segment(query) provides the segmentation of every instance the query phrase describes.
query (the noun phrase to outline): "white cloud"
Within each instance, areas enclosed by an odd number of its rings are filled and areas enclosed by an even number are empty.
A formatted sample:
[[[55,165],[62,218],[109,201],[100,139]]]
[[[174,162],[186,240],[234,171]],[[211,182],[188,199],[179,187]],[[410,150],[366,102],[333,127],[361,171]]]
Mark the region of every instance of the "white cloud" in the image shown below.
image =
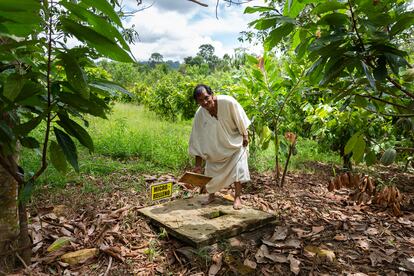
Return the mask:
[[[254,19],[254,15],[242,15],[246,5],[240,6],[226,6],[223,1],[219,6],[218,13],[219,20],[216,19],[215,0],[206,0],[200,1],[209,4],[208,8],[200,6],[187,0],[155,0],[152,7],[139,12],[128,19],[125,25],[129,27],[134,24],[141,40],[130,46],[133,54],[138,60],[148,60],[152,52],[157,52],[163,55],[165,60],[181,60],[185,57],[190,56],[194,56],[199,51],[198,47],[203,44],[210,44],[214,46],[216,55],[222,57],[225,53],[234,54],[234,48],[247,45],[241,45],[237,39],[240,32],[248,29],[247,24]],[[261,5],[262,1],[255,0],[249,3],[249,5]],[[251,50],[256,52],[260,51],[259,47],[252,47]],[[127,2],[129,8],[131,8],[131,2]],[[144,1],[144,6],[151,2]]]

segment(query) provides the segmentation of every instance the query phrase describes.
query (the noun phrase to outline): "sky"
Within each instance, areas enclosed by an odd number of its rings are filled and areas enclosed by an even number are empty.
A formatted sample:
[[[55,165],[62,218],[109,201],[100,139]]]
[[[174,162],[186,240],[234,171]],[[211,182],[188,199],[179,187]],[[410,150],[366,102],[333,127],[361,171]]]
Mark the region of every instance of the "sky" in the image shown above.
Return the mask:
[[[227,6],[229,4],[221,0],[218,10],[218,20],[216,17],[216,0],[198,0],[209,5],[205,7],[186,0],[143,0],[140,6],[136,6],[136,0],[124,0],[123,3],[127,10],[138,10],[150,6],[150,7],[137,12],[123,21],[124,25],[128,27],[134,26],[139,35],[139,40],[134,44],[130,45],[132,53],[137,60],[142,61],[148,60],[152,53],[158,52],[163,56],[165,60],[183,61],[184,57],[195,56],[199,50],[199,46],[203,44],[211,44],[215,49],[215,53],[218,57],[222,58],[226,53],[232,56],[235,48],[242,47],[248,48],[248,52],[260,54],[262,51],[262,46],[258,45],[242,44],[238,40],[241,31],[248,31],[248,23],[258,17],[254,15],[243,14],[244,9],[248,6],[263,5],[263,1],[259,0],[253,0],[247,4]]]

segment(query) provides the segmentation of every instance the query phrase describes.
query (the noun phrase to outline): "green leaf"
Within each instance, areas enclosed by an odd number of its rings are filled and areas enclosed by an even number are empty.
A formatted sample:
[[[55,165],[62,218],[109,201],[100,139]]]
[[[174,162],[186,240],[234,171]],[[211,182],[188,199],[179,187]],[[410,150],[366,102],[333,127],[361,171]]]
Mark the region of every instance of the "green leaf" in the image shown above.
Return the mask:
[[[34,184],[34,180],[30,180],[27,182],[25,182],[21,189],[20,189],[18,197],[18,201],[23,202],[28,202],[33,192]]]
[[[57,121],[58,125],[59,125],[63,128],[64,128],[67,133],[77,138],[80,143],[86,147],[91,151],[93,151],[94,147],[92,139],[86,130],[80,125],[65,115],[59,113],[59,117],[60,121]]]
[[[378,58],[378,64],[376,68],[374,68],[373,73],[375,79],[381,82],[383,82],[385,81],[388,74],[386,66],[386,60],[385,56],[382,56]]]
[[[83,71],[79,65],[75,57],[69,53],[63,53],[59,54],[59,58],[62,60],[68,81],[81,95],[85,99],[89,99],[90,91],[88,86],[86,74]]]
[[[127,62],[132,62],[133,60],[126,51],[119,46],[116,42],[105,37],[89,27],[81,25],[74,21],[67,18],[61,17],[60,20],[63,29],[70,34],[72,34],[81,41],[85,42],[91,47],[95,49],[100,53],[105,56],[118,61]]]
[[[245,11],[244,9],[244,14],[250,14],[258,12],[262,12],[275,11],[275,9],[270,7],[260,6],[255,6],[251,7],[246,7]]]
[[[63,151],[55,141],[51,141],[49,149],[49,158],[52,164],[56,169],[58,171],[62,173],[66,173],[67,169],[67,164],[64,152]]]
[[[98,89],[104,91],[108,92],[111,96],[116,96],[117,94],[115,93],[119,92],[128,96],[132,98],[133,96],[132,94],[123,87],[117,83],[106,80],[97,80],[89,84],[90,86]]]
[[[347,7],[346,3],[340,3],[337,1],[327,1],[317,5],[316,7],[312,9],[312,13],[317,15],[332,11],[343,9],[347,9]]]
[[[398,16],[398,20],[392,27],[390,33],[391,36],[393,36],[407,29],[413,25],[414,23],[414,13],[412,12],[408,12]]]
[[[369,83],[374,90],[376,90],[376,87],[375,80],[372,75],[370,70],[367,65],[366,65],[364,61],[361,61],[361,64],[367,78],[369,82]]]
[[[359,135],[357,139],[354,146],[352,151],[353,153],[352,157],[356,163],[359,163],[362,159],[365,150],[366,144],[365,140],[364,140],[362,135]]]
[[[343,71],[343,70],[349,62],[349,59],[342,58],[336,59],[338,58],[331,58],[325,67],[325,71],[323,79],[321,80],[319,84],[320,86],[324,86],[331,82],[340,75]]]
[[[119,26],[122,27],[122,24],[120,19],[116,12],[114,10],[112,6],[105,0],[81,0],[83,1],[79,4],[81,5],[85,5],[89,7],[93,7],[99,10],[105,14],[114,22]]]
[[[273,49],[284,37],[288,35],[292,32],[294,28],[294,24],[287,23],[271,31],[268,36],[265,40],[264,44],[266,49],[269,50]]]
[[[79,5],[74,4],[69,2],[62,2],[63,6],[64,6],[80,19],[89,23],[93,28],[96,31],[103,36],[109,39],[109,40],[114,41],[114,37],[119,42],[126,51],[131,51],[128,45],[125,41],[122,35],[108,20],[89,11],[83,8]]]
[[[261,18],[252,22],[249,23],[249,26],[254,26],[255,29],[260,30],[265,30],[272,27],[276,25],[277,21],[275,17],[274,15],[274,17],[266,18]]]
[[[32,119],[25,123],[18,125],[14,128],[15,133],[21,136],[25,136],[32,130],[38,126],[39,124],[46,115],[46,113],[43,113],[43,114],[36,117]]]
[[[15,139],[15,136],[12,130],[4,121],[0,121],[0,138],[1,136],[0,144],[8,144],[12,143]]]
[[[11,101],[14,101],[20,93],[24,85],[25,81],[25,79],[19,74],[13,74],[9,75],[4,84],[3,93],[4,96]]]
[[[370,150],[369,150],[365,157],[365,161],[367,166],[369,166],[374,165],[377,161],[376,155],[374,151]]]
[[[32,81],[26,80],[19,94],[14,101],[19,102],[29,98],[42,92],[44,92],[44,89],[42,85],[38,83],[36,83]]]
[[[33,149],[36,148],[40,148],[39,142],[34,138],[32,137],[22,137],[21,139],[20,137],[20,141],[22,145],[22,146]]]
[[[54,132],[58,143],[61,149],[62,149],[67,161],[72,165],[76,172],[79,172],[78,158],[77,154],[76,147],[70,136],[61,130],[55,127],[54,128]]]
[[[84,99],[80,97],[77,98],[75,94],[69,93],[60,93],[59,95],[59,99],[64,103],[68,105],[73,108],[77,109],[82,112],[89,113],[89,114],[103,118],[106,118],[106,111],[110,109],[109,108],[105,102],[91,94],[89,100]]]
[[[356,132],[355,134],[351,136],[351,137],[346,144],[344,150],[344,154],[348,154],[351,153],[356,143],[361,135],[361,133],[360,132]]]
[[[285,0],[285,5],[283,11],[283,15],[288,16],[294,18],[296,18],[305,6],[305,3],[300,2],[302,1],[292,0],[287,0],[286,2]]]
[[[324,16],[319,20],[318,24],[323,25],[341,26],[344,25],[349,22],[349,18],[347,15],[340,13],[331,13]]]

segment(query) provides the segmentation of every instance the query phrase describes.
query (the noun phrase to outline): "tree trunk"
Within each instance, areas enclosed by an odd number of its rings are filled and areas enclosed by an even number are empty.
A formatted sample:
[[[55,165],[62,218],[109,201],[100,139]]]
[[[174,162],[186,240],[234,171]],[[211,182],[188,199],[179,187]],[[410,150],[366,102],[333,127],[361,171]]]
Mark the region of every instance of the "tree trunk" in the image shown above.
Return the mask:
[[[342,156],[343,158],[343,170],[346,171],[352,171],[352,166],[351,155],[349,154],[347,154]]]
[[[0,267],[3,273],[11,269],[15,266],[15,256],[12,254],[8,256],[4,254],[11,251],[11,245],[15,245],[15,241],[19,234],[19,219],[17,199],[18,193],[18,183],[0,164],[0,255]],[[14,164],[10,164],[11,166],[15,165],[15,161]]]

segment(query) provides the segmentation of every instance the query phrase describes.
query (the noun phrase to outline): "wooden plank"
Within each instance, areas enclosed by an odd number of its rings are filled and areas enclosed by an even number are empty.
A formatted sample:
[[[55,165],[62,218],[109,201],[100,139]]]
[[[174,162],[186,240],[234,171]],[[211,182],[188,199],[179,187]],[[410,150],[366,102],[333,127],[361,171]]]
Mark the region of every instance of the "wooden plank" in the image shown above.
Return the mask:
[[[179,180],[179,182],[181,182],[193,185],[194,186],[202,187],[208,183],[212,178],[205,175],[192,172],[186,172]]]

